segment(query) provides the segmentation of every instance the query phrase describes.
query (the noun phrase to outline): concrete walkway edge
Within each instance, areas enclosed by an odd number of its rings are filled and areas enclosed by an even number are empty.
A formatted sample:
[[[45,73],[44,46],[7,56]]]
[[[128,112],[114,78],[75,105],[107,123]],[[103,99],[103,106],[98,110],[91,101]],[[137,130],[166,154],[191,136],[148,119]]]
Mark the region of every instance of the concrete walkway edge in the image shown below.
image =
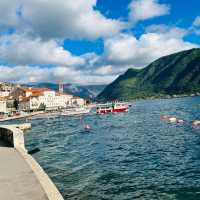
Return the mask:
[[[45,192],[49,200],[64,200],[62,196],[58,190],[55,185],[51,180],[44,170],[41,167],[35,160],[34,158],[25,152],[24,151],[23,149],[18,148],[17,150],[22,156],[28,164],[35,174],[37,178]]]
[[[49,200],[64,200],[62,196],[55,185],[36,160],[30,155],[28,154],[26,149],[25,147],[24,136],[24,132],[17,127],[20,125],[0,125],[0,138],[4,139],[5,141],[10,143],[17,152],[21,155],[23,159],[28,165],[33,172],[36,178],[39,182],[46,195],[48,199]]]

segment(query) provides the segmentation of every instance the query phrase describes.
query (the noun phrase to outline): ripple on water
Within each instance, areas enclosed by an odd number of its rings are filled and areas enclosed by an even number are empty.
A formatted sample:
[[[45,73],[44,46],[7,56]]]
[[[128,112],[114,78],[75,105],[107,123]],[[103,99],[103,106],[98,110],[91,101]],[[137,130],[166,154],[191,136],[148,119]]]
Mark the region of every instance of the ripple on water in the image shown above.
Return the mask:
[[[79,117],[71,118],[62,117],[49,119],[50,120],[39,119],[31,121],[33,127],[26,136],[27,146],[28,149],[38,147],[42,150],[33,156],[35,157],[57,185],[65,199],[76,200],[130,200],[134,199],[151,200],[159,199],[174,200],[195,200],[200,199],[200,129],[190,125],[190,122],[194,119],[200,118],[199,108],[196,106],[200,101],[199,97],[192,98],[183,98],[167,100],[141,101],[135,102],[128,113],[98,116],[94,115],[84,117],[83,120],[92,127],[90,133],[85,131]],[[160,120],[161,115],[174,115],[187,121],[181,125],[166,123]]]

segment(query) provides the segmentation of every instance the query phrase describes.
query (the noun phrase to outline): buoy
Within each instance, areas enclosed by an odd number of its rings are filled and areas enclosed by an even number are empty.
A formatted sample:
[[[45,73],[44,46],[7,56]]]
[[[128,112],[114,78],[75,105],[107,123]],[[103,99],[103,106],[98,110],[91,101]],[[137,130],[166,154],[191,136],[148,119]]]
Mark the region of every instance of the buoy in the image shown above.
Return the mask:
[[[161,118],[161,120],[166,121],[172,123],[184,123],[184,120],[180,119],[176,119],[178,118],[172,116],[162,115]]]
[[[168,120],[169,118],[170,117],[166,115],[162,115],[160,118],[162,119],[160,120]]]
[[[192,120],[192,125],[195,126],[200,126],[200,120],[194,120],[193,122]]]
[[[177,122],[177,118],[175,117],[169,117],[168,121],[169,119],[169,122],[173,123]]]
[[[91,128],[87,123],[85,126],[85,130],[90,130]]]
[[[177,123],[184,123],[184,120],[180,119],[179,120],[178,118]]]

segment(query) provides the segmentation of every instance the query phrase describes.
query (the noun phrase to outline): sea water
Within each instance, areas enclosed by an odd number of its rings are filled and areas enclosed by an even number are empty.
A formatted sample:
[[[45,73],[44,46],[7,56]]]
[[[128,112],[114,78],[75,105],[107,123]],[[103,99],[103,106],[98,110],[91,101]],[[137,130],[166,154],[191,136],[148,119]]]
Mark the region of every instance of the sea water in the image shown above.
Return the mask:
[[[26,135],[26,146],[30,150],[38,147],[41,151],[33,155],[40,164],[52,179],[66,200],[131,200],[136,199],[149,200],[160,199],[173,200],[177,199],[184,200],[195,200],[200,199],[200,128],[191,126],[191,121],[195,119],[200,119],[200,97],[188,97],[184,98],[155,100],[146,100],[133,102],[129,112],[127,113],[108,114],[99,116],[94,114],[81,117],[62,117],[46,119],[38,119],[30,121],[32,124],[32,128]],[[160,115],[167,115],[174,116],[185,121],[183,124],[170,123],[160,120]],[[84,124],[88,124],[91,128],[89,131],[84,129]]]

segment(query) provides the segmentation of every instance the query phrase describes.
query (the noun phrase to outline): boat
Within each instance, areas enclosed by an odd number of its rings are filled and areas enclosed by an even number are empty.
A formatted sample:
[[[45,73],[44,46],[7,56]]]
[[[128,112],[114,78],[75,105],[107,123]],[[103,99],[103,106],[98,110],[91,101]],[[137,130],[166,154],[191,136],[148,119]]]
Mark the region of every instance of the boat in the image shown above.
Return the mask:
[[[88,114],[91,110],[91,108],[81,107],[75,107],[73,108],[69,108],[62,111],[61,114],[63,116],[68,116],[81,115]]]
[[[96,113],[99,114],[113,113],[128,112],[129,108],[130,107],[128,103],[124,102],[111,102],[113,103],[98,104],[97,106]]]
[[[33,119],[31,120],[36,119],[40,119],[47,118],[47,119],[51,118],[55,118],[60,116],[60,112],[59,111],[55,112],[56,111],[52,112],[46,112],[37,114],[30,117],[26,117],[29,119]]]

